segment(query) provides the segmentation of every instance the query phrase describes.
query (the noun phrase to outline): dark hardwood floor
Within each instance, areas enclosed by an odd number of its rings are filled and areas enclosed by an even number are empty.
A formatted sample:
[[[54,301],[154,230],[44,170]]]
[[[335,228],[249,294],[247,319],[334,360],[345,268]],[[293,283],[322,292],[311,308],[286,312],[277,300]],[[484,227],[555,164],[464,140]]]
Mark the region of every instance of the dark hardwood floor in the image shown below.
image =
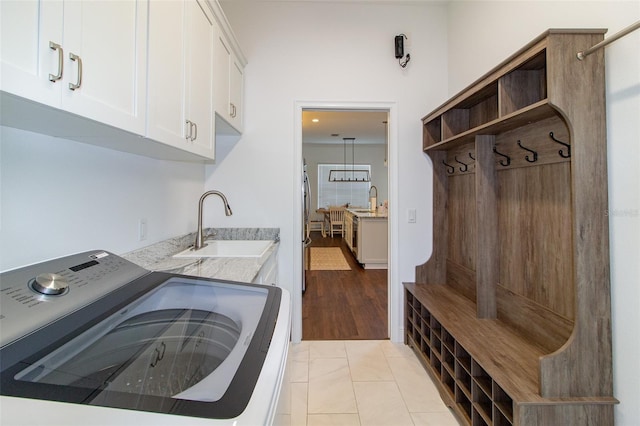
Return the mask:
[[[319,232],[313,232],[311,247],[341,247],[344,254],[351,267],[351,271],[306,271],[306,291],[303,295],[302,309],[303,325],[303,340],[329,340],[384,339],[388,338],[387,313],[387,270],[365,270],[358,263],[341,237],[322,237]]]

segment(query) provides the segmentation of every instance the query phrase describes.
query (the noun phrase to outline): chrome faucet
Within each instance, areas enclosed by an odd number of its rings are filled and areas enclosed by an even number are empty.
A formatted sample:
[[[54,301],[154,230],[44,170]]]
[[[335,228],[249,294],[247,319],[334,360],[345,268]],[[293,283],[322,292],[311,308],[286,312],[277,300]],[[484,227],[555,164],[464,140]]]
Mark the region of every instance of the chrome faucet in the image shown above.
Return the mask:
[[[206,198],[210,195],[217,195],[223,200],[225,211],[226,216],[232,215],[232,211],[224,194],[220,192],[215,190],[211,190],[204,193],[199,200],[197,226],[197,233],[195,242],[193,250],[199,250],[205,246],[203,239],[202,214],[203,210],[203,203]]]

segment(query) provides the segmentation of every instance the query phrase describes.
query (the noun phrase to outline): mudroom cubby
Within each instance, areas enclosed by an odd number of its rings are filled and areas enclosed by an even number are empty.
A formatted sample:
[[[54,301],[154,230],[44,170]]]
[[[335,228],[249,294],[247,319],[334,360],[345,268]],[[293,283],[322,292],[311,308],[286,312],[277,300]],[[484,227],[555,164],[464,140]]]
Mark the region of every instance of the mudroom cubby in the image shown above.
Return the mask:
[[[442,397],[463,423],[475,426],[582,424],[613,425],[613,398],[608,229],[607,211],[606,130],[604,91],[604,55],[601,51],[580,62],[575,54],[601,41],[606,30],[548,30],[423,119],[423,148],[433,164],[433,250],[427,263],[417,266],[415,283],[405,283],[405,342],[412,347],[440,389]]]

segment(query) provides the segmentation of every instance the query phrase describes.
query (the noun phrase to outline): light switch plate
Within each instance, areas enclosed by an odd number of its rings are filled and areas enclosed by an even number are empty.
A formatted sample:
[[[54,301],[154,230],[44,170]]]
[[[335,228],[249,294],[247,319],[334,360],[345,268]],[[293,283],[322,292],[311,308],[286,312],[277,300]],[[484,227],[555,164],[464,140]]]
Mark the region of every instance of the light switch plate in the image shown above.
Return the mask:
[[[414,208],[410,208],[412,209],[408,209],[407,214],[407,219],[408,223],[416,223],[416,209]]]

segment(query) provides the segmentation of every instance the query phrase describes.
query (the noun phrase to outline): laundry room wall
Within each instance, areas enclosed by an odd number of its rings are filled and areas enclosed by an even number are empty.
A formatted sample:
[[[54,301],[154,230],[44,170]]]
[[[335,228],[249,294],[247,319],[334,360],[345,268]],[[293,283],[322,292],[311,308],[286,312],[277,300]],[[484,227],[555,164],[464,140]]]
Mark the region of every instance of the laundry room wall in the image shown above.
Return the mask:
[[[610,256],[612,303],[614,395],[622,402],[615,407],[616,425],[636,426],[640,418],[640,387],[637,382],[640,375],[640,345],[637,336],[640,325],[640,314],[637,308],[640,297],[640,182],[640,60],[640,29],[605,47],[607,136],[609,187],[609,210],[601,212],[610,217]],[[494,2],[456,1],[449,4],[448,38],[449,42],[449,91],[451,95],[462,89],[548,28],[607,28],[605,39],[640,19],[640,1],[578,2],[550,2],[546,1]]]
[[[205,167],[201,164],[162,161],[68,140],[0,126],[0,271],[87,250],[102,249],[120,254],[171,237],[196,231],[197,203],[203,189]],[[142,242],[139,237],[139,219],[147,220],[147,238]]]

